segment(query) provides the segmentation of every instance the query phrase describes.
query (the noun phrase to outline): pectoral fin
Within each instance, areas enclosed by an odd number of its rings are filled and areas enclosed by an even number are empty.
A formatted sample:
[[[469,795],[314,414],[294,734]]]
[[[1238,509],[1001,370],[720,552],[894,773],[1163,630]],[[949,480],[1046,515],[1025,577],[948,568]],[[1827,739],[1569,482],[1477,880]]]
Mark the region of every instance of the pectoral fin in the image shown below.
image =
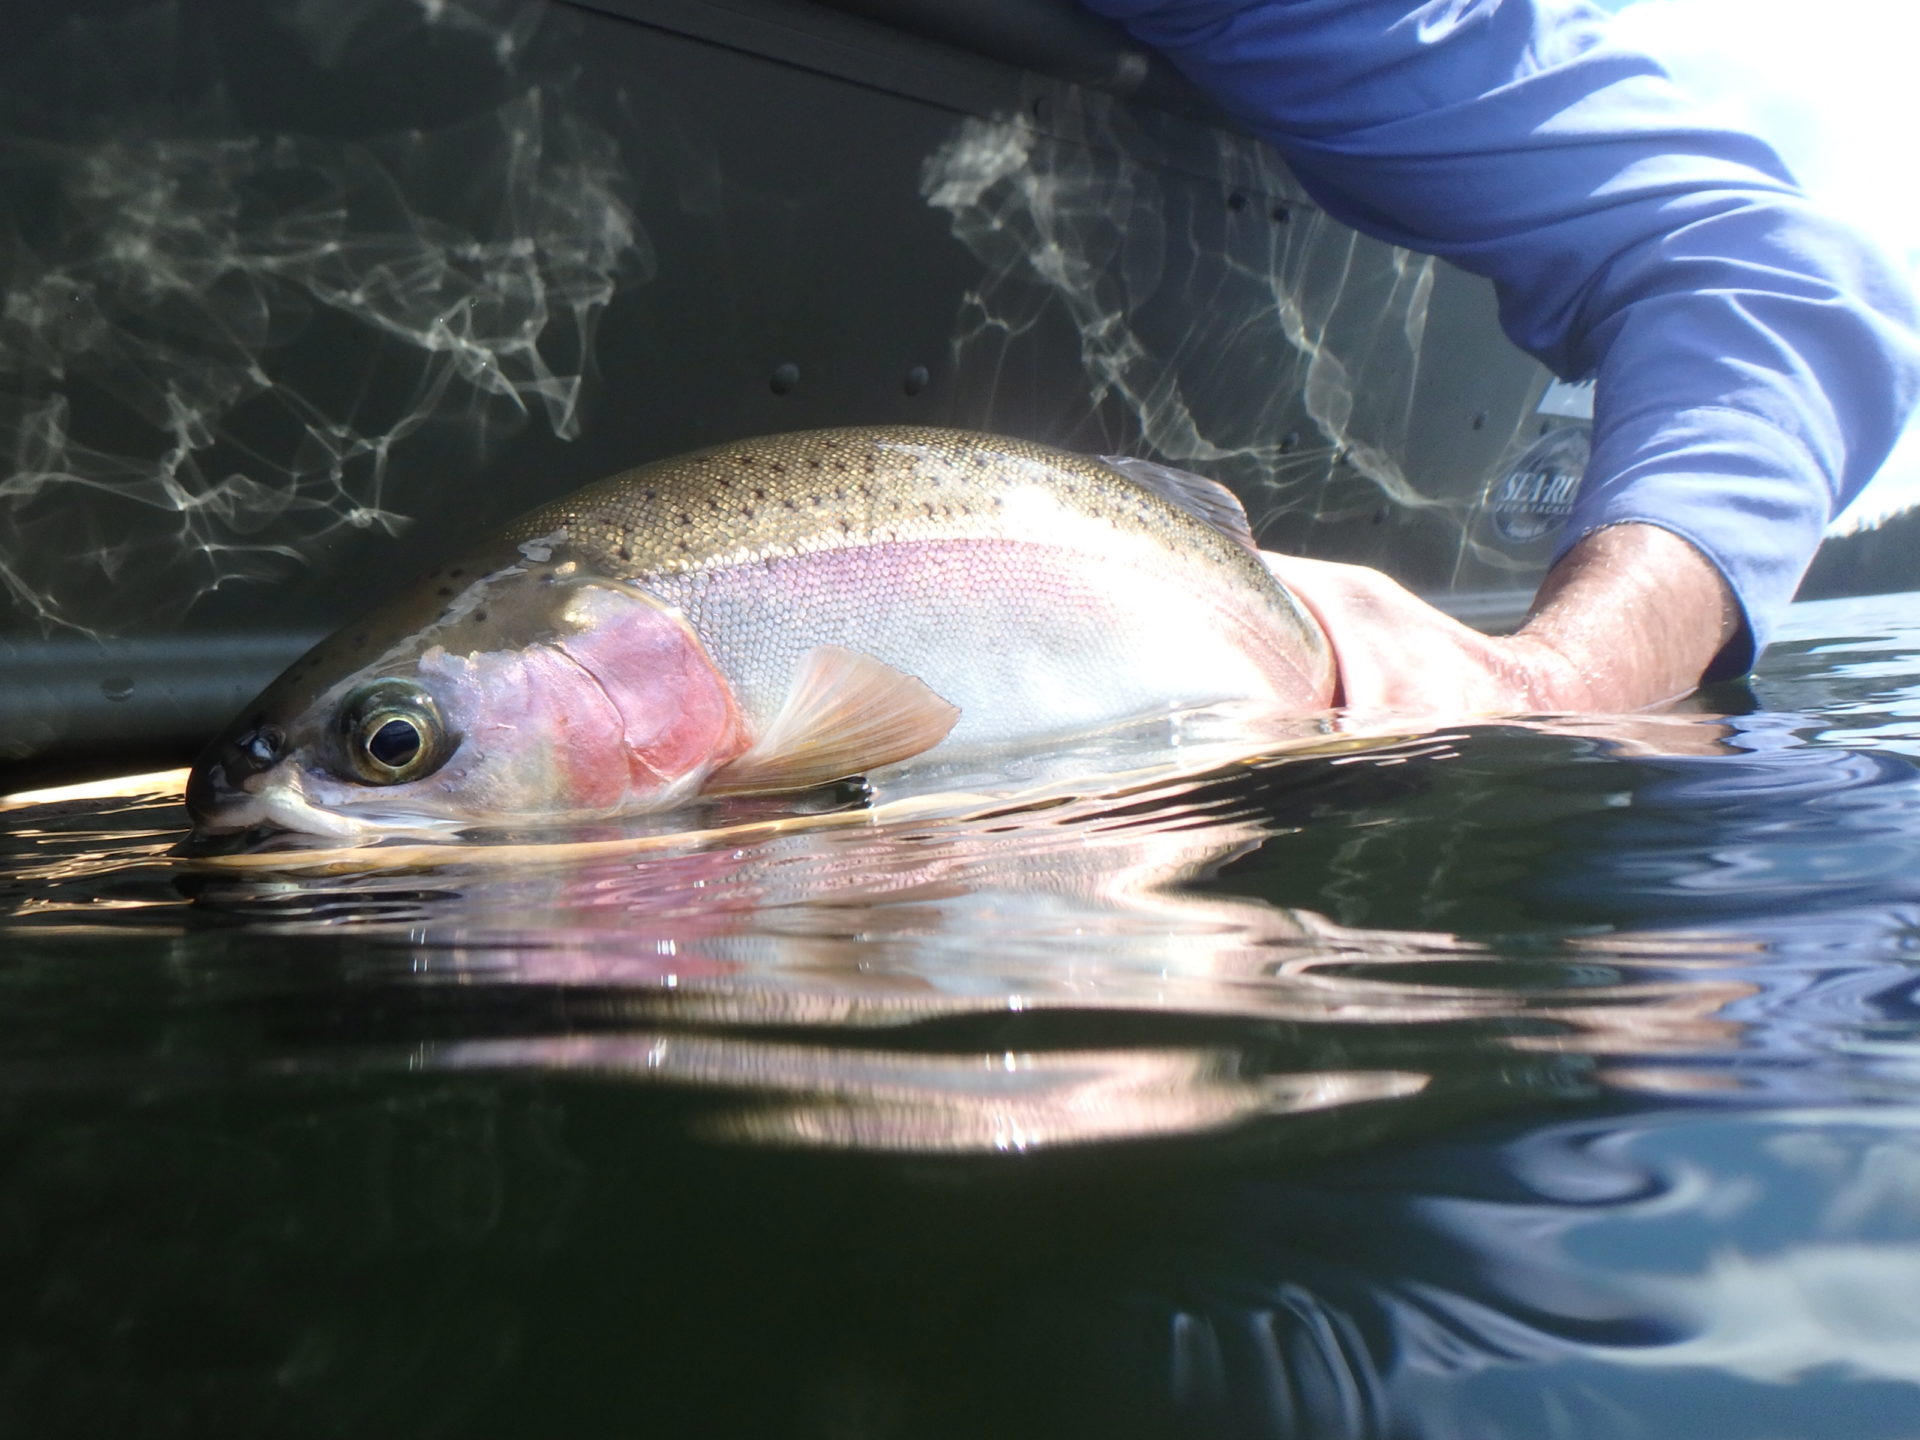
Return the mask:
[[[703,788],[710,793],[759,792],[805,789],[864,772],[920,754],[945,739],[961,712],[916,678],[862,653],[828,644],[811,650],[803,660],[793,688],[767,729],[747,751],[715,773]]]

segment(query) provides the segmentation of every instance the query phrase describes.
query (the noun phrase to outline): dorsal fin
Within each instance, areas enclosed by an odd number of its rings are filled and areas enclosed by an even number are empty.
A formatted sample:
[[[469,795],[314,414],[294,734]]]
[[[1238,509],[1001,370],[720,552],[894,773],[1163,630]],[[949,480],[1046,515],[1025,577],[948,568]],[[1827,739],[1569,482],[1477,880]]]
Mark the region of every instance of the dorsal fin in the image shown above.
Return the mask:
[[[1224,485],[1196,474],[1137,457],[1103,456],[1100,461],[1122,475],[1159,495],[1170,503],[1250,550],[1259,550],[1245,510],[1238,498]]]
[[[710,793],[767,792],[805,789],[865,772],[922,753],[942,741],[959,718],[959,709],[942,699],[923,682],[866,654],[825,644],[809,651],[802,661],[792,689],[763,734],[748,750],[713,774],[703,788]]]

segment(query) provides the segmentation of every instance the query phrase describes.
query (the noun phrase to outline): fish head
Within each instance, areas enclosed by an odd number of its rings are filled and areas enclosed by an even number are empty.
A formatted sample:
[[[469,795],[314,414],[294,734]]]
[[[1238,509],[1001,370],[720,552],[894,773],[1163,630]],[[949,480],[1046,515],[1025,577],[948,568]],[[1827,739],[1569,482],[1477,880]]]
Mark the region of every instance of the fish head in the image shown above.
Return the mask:
[[[185,800],[199,834],[266,828],[343,839],[471,824],[583,819],[665,808],[691,795],[708,773],[746,748],[746,731],[727,683],[682,615],[635,585],[589,573],[580,564],[537,552],[489,570],[459,589],[431,580],[323,642],[294,664],[205,749],[191,771]]]

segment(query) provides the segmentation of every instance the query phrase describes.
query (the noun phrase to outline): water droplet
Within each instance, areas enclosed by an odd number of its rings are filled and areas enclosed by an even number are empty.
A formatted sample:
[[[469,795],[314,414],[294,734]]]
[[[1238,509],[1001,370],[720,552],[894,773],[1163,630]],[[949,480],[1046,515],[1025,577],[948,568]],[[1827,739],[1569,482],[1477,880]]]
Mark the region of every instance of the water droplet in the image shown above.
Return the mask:
[[[114,702],[125,702],[132,697],[135,686],[134,679],[126,676],[111,676],[101,679],[99,687],[106,700]]]
[[[777,395],[785,395],[790,393],[797,387],[800,377],[799,367],[795,364],[788,362],[779,365],[772,371],[769,382],[772,392]]]
[[[907,371],[903,379],[903,391],[908,396],[915,396],[923,392],[930,383],[929,370],[924,366],[914,366]]]

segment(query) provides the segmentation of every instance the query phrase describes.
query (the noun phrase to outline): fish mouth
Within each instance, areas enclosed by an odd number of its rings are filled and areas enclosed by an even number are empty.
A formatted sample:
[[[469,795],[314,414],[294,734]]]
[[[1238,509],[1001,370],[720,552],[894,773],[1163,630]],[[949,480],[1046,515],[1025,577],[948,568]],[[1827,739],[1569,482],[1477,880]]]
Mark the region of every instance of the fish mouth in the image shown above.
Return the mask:
[[[183,798],[197,836],[245,831],[265,822],[267,817],[260,813],[264,794],[288,776],[289,741],[284,729],[259,713],[212,740],[191,767]]]
[[[232,834],[256,828],[265,822],[264,806],[255,790],[259,776],[250,776],[238,783],[230,779],[230,768],[224,760],[203,760],[190,771],[183,799],[191,820],[195,837]]]
[[[195,766],[190,774],[184,799],[193,824],[192,839],[197,843],[285,831],[334,842],[363,838],[373,827],[364,821],[314,804],[306,793],[299,774],[287,761],[247,774],[235,784],[224,758]]]
[[[210,783],[197,798],[190,780],[187,804],[196,838],[266,831],[289,831],[330,839],[348,838],[364,833],[364,825],[312,805],[303,795],[284,787],[263,787],[259,793],[236,789],[220,789]]]
[[[457,817],[423,814],[415,810],[376,805],[356,805],[350,814],[315,801],[307,791],[302,773],[288,760],[232,785],[222,764],[217,761],[191,771],[184,799],[194,826],[179,853],[193,857],[296,846],[303,840],[328,847],[351,847],[393,838],[446,838],[447,832],[473,823]]]

